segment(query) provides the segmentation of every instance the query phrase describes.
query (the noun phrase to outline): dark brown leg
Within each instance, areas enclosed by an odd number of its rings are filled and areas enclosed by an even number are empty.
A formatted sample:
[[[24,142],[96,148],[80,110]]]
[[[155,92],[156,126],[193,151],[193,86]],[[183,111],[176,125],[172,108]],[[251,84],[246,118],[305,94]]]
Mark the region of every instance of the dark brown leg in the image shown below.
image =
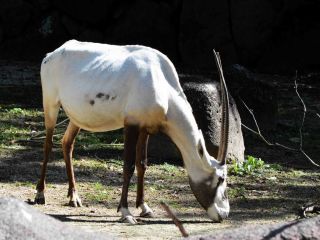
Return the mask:
[[[125,142],[124,145],[124,155],[123,178],[123,182],[121,198],[118,208],[118,212],[120,210],[122,214],[122,221],[126,221],[133,224],[137,222],[136,221],[132,216],[128,209],[128,202],[127,202],[129,183],[130,185],[130,180],[134,172],[135,166],[136,147],[139,133],[139,127],[130,125],[124,127]]]
[[[37,188],[37,193],[35,199],[35,203],[38,204],[45,204],[45,198],[44,194],[45,186],[45,181],[47,166],[48,161],[49,161],[52,150],[53,142],[52,138],[53,136],[54,128],[47,128],[46,133],[46,139],[44,145],[44,158],[41,169],[41,173],[40,178],[37,185],[36,190]]]
[[[136,150],[136,160],[135,162],[137,170],[137,176],[138,180],[137,187],[137,192],[136,205],[137,209],[143,202],[144,204],[144,176],[147,166],[147,152],[148,134],[145,130],[141,130],[139,134]]]
[[[62,146],[64,158],[66,166],[66,170],[68,178],[69,184],[68,197],[70,197],[70,200],[69,205],[75,207],[80,206],[78,207],[82,206],[81,201],[78,195],[76,190],[74,172],[72,162],[72,156],[75,139],[80,130],[80,128],[72,123],[70,121],[67,129],[62,140]]]
[[[138,182],[137,185],[137,189],[136,208],[140,207],[142,210],[140,216],[145,217],[153,217],[153,212],[144,201],[144,176],[147,166],[147,148],[149,136],[146,130],[142,129],[140,131],[136,149],[136,162]]]

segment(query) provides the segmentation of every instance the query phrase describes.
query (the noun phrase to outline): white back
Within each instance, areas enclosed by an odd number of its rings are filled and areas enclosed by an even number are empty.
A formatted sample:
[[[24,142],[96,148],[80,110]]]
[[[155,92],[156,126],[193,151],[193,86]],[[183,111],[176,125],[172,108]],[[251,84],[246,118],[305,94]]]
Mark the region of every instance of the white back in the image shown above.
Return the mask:
[[[165,55],[153,49],[142,46],[117,46],[105,44],[79,42],[72,39],[45,57],[41,67],[41,75],[44,100],[61,104],[71,120],[81,128],[92,131],[106,131],[123,127],[124,121],[127,121],[150,127],[158,126],[163,121],[168,110],[168,102],[171,94],[178,94],[185,98],[175,70],[172,64]]]

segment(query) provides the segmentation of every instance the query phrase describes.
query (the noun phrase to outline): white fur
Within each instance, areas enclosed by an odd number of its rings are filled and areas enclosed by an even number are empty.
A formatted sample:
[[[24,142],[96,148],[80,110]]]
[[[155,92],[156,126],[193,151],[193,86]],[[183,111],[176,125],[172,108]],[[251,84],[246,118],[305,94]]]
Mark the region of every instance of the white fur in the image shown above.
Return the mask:
[[[217,190],[217,193],[215,197],[214,201],[211,206],[207,209],[207,213],[208,215],[212,220],[220,222],[222,220],[228,217],[230,209],[229,202],[227,198],[224,198],[227,196],[223,196],[226,188],[226,185],[224,184],[220,186],[219,186]]]
[[[176,144],[180,150],[190,178],[195,182],[200,182],[212,175],[217,179],[215,172],[219,172],[220,165],[214,158],[209,155],[205,147],[203,136],[199,131],[190,106],[186,99],[179,82],[178,76],[173,65],[167,57],[158,51],[144,46],[118,46],[103,44],[80,42],[72,39],[45,57],[41,66],[41,77],[43,96],[43,102],[46,119],[46,127],[54,127],[58,111],[61,105],[72,122],[81,128],[91,131],[106,131],[121,128],[126,124],[138,124],[142,127],[152,130],[160,127]],[[199,143],[203,145],[204,154],[203,158],[198,154]],[[128,209],[121,209],[122,216],[132,216]],[[99,99],[98,94],[104,94]]]

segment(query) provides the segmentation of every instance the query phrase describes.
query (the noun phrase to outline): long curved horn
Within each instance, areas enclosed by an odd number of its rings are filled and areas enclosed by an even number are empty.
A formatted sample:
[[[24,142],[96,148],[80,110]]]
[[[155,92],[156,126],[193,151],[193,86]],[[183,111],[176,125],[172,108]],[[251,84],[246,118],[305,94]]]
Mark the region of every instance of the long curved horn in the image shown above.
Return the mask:
[[[213,51],[220,79],[221,89],[220,87],[221,95],[222,115],[221,126],[220,141],[217,159],[220,163],[221,165],[225,165],[226,163],[227,154],[229,138],[229,97],[227,88],[224,76],[220,57],[219,53],[214,50]]]

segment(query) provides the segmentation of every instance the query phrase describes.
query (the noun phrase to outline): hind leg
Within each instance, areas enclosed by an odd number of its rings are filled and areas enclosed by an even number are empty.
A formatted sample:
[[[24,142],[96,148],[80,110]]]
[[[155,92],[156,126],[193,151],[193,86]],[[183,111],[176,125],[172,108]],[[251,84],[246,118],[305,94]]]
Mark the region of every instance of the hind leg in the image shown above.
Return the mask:
[[[50,106],[46,105],[46,107],[44,104],[45,123],[46,133],[46,137],[44,145],[44,158],[41,169],[40,178],[37,185],[36,190],[37,188],[37,193],[35,199],[35,203],[38,204],[45,204],[45,194],[44,196],[45,188],[45,180],[46,176],[47,164],[50,158],[51,152],[52,154],[53,138],[54,128],[56,124],[58,114],[59,110],[59,105]]]
[[[62,140],[62,145],[64,158],[66,166],[66,168],[69,184],[68,197],[70,197],[69,205],[73,207],[81,207],[82,205],[81,200],[77,193],[76,188],[74,173],[72,162],[72,156],[75,139],[80,130],[80,128],[71,122],[70,121],[67,129]]]
[[[137,186],[137,190],[136,207],[139,207],[143,210],[140,214],[141,217],[149,217],[149,218],[154,216],[154,214],[152,210],[144,201],[144,176],[147,166],[147,148],[149,136],[145,128],[140,130],[136,149],[136,162],[135,162],[137,170],[137,175],[138,181]]]

